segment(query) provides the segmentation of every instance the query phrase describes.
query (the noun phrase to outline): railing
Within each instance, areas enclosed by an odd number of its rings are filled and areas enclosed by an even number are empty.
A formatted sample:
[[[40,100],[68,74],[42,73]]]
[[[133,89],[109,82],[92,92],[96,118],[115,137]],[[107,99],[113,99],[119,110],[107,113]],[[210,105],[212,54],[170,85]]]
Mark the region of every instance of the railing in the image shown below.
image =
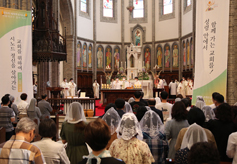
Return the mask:
[[[63,114],[66,114],[69,109],[70,104],[73,102],[79,102],[85,110],[92,109],[94,112],[94,116],[95,114],[95,99],[93,98],[49,98],[47,101],[50,103],[54,110],[58,113],[59,110],[60,112],[60,107],[64,106],[63,107]],[[39,101],[42,99],[37,99],[37,101]]]

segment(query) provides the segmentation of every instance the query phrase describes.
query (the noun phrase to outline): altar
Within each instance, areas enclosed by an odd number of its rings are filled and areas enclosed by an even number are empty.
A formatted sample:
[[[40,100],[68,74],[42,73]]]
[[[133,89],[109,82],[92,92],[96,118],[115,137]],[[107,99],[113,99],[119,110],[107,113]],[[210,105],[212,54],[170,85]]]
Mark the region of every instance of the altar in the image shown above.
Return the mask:
[[[142,98],[146,99],[153,98],[153,80],[139,80],[141,83],[142,88],[141,88],[144,93],[144,97]],[[135,83],[135,80],[130,80],[130,81],[132,84]]]
[[[137,91],[143,91],[140,89],[101,89],[101,101],[103,104],[103,106],[105,106],[110,103],[115,103],[115,100],[118,98],[122,98],[126,101],[128,101],[129,98],[134,96],[134,92]]]

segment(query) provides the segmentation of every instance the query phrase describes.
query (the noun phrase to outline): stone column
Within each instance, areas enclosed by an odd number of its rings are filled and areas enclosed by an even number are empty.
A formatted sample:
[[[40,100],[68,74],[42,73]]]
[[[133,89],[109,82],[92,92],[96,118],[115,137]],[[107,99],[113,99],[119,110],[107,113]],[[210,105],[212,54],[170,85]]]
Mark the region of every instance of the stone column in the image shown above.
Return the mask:
[[[56,60],[56,62],[51,62],[51,87],[58,87],[59,85],[59,64]]]
[[[178,17],[178,28],[179,44],[179,81],[182,77],[183,68],[183,64],[182,49],[182,39],[181,41],[182,33],[182,0],[179,0],[179,4]]]
[[[75,76],[74,61],[74,38],[71,34],[71,36],[67,36],[66,42],[67,50],[67,61],[64,61],[63,73],[64,77],[68,79],[73,78],[75,79],[74,74]]]
[[[97,79],[97,64],[96,60],[97,62],[96,58],[97,60],[96,51],[96,46],[97,48],[96,39],[96,0],[93,0],[93,41],[94,39],[93,48],[93,57],[92,61],[93,67],[92,69],[93,73],[92,83],[94,80],[95,79]]]
[[[227,80],[227,102],[232,105],[237,101],[237,67],[236,63],[237,59],[237,51],[236,47],[237,39],[237,12],[236,14],[237,6],[237,1],[235,0],[230,0],[230,4],[229,21],[229,40],[228,51],[228,55]]]
[[[194,62],[193,69],[193,76],[195,73],[195,48],[196,50],[195,43],[196,41],[195,40],[196,34],[195,36],[196,32],[196,0],[193,0],[192,7],[193,5],[193,10],[192,8],[193,12],[193,30],[192,37],[193,49],[192,54],[193,52],[193,58],[194,56],[193,61],[194,61],[193,64]]]
[[[38,81],[37,92],[37,99],[39,96],[40,98],[42,94],[46,94],[47,92],[46,90],[47,82],[49,79],[49,73],[48,75],[49,69],[49,63],[47,62],[41,62],[37,64],[37,71],[38,75],[37,80],[38,78],[37,83]]]
[[[151,70],[153,71],[153,67],[154,67],[156,62],[154,61],[156,61],[156,56],[155,47],[155,34],[156,36],[155,29],[155,19],[156,21],[155,12],[155,0],[152,0],[152,42],[151,55]],[[152,60],[153,59],[155,59],[155,60]]]
[[[126,54],[125,53],[124,37],[124,8],[125,10],[124,4],[124,0],[121,0],[121,45],[120,56],[120,60],[124,62],[122,63],[125,63],[126,57],[125,55],[128,55]]]

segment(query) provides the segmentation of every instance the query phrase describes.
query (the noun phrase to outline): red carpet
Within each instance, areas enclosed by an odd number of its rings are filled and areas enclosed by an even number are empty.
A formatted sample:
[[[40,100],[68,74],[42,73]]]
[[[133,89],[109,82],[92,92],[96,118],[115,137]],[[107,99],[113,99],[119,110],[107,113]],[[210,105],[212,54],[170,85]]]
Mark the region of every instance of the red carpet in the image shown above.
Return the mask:
[[[104,114],[104,111],[105,107],[102,107],[102,103],[98,103],[101,101],[99,100],[95,100],[95,116],[100,116]]]

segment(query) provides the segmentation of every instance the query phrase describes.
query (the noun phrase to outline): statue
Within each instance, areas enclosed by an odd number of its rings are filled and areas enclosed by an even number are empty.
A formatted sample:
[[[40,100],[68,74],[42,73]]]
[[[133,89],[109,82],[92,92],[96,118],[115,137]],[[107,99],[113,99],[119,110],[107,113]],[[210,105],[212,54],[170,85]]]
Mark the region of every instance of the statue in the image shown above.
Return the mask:
[[[103,71],[105,75],[106,79],[106,84],[109,84],[110,86],[110,80],[114,71],[110,72],[112,73],[107,73]]]
[[[138,29],[135,34],[135,38],[136,40],[135,44],[136,46],[140,46],[140,31]]]

